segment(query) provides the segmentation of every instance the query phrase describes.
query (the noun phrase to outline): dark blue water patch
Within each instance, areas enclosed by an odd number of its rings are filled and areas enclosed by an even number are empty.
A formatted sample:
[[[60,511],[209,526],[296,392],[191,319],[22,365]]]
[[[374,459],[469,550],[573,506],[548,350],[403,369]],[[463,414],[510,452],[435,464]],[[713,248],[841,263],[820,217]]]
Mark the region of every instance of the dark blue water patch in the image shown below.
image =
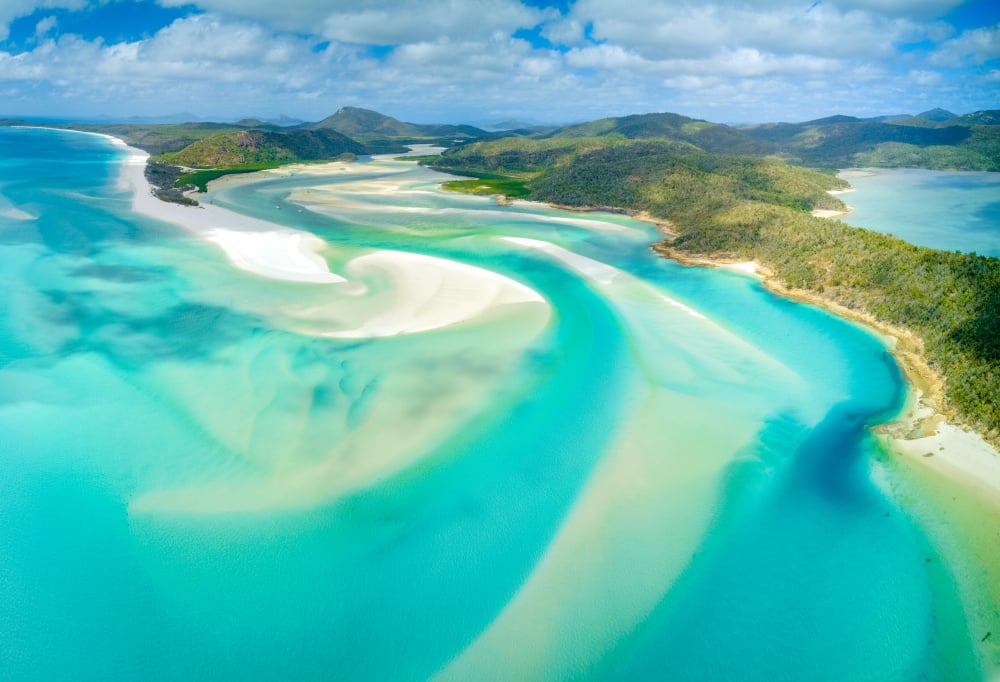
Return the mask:
[[[169,276],[169,271],[165,268],[146,267],[104,264],[96,262],[91,262],[73,269],[71,276],[81,278],[102,280],[110,282],[130,284],[151,282],[155,280],[166,280]]]
[[[863,466],[867,445],[857,437],[858,417],[836,408],[797,451],[788,470],[773,477],[754,507],[744,502],[739,518],[713,532],[683,576],[609,669],[608,679],[745,680],[838,680],[935,679],[930,648],[935,617],[923,543],[909,518],[871,486]]]
[[[54,361],[80,353],[98,353],[117,366],[134,370],[145,364],[169,359],[190,362],[211,360],[224,349],[237,344],[249,334],[269,327],[261,318],[222,307],[165,299],[161,309],[151,304],[148,312],[130,314],[117,308],[111,309],[106,306],[100,293],[60,290],[39,291],[50,303],[43,316],[48,323],[65,331],[68,338],[55,353],[45,349],[40,357],[52,357]]]

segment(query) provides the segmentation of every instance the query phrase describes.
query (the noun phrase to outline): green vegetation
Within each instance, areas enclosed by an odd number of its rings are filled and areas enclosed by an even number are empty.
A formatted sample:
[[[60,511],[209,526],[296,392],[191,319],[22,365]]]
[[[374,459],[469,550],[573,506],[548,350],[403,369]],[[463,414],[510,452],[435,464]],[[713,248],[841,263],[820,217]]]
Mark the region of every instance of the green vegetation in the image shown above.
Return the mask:
[[[162,200],[187,205],[198,205],[198,202],[186,196],[183,192],[183,185],[178,186],[177,181],[182,171],[178,167],[152,161],[148,161],[145,168],[145,175],[153,189],[155,195]]]
[[[765,155],[776,151],[776,147],[769,142],[759,140],[740,130],[728,126],[690,118],[673,113],[654,113],[656,114],[633,115],[620,118],[610,118],[562,128],[551,133],[547,137],[595,137],[616,134],[626,139],[667,139],[692,144],[706,151],[729,154]]]
[[[527,198],[576,207],[604,207],[641,211],[674,224],[680,236],[662,245],[690,256],[725,256],[754,260],[772,269],[788,286],[810,290],[851,309],[866,310],[885,322],[911,331],[923,340],[925,358],[947,378],[945,389],[948,402],[968,422],[994,441],[1000,440],[1000,260],[968,254],[941,252],[914,246],[895,238],[809,215],[810,209],[842,206],[827,190],[844,186],[834,175],[792,166],[774,159],[713,154],[684,141],[661,139],[628,139],[616,131],[603,137],[555,137],[541,140],[507,139],[475,143],[452,150],[429,163],[433,167],[462,174],[489,175],[496,188],[503,177],[527,191]],[[454,181],[465,187],[486,186],[486,180]],[[600,123],[583,131],[593,134],[610,128]]]
[[[206,192],[208,183],[224,175],[248,173],[278,167],[278,164],[247,164],[220,169],[203,170],[180,174],[174,182],[174,187],[181,188],[193,185],[201,192]]]
[[[153,155],[180,150],[201,139],[224,132],[238,131],[238,127],[226,124],[214,123],[185,123],[181,124],[151,124],[143,125],[121,124],[95,125],[83,124],[68,126],[72,129],[106,134],[121,138],[128,144],[148,152]]]
[[[346,154],[350,155],[367,153],[367,148],[355,141],[332,130],[311,131],[298,129],[287,132],[270,130],[245,130],[221,133],[207,137],[192,144],[177,152],[161,154],[157,159],[162,162],[192,168],[222,168],[244,167],[250,165],[273,165],[309,160],[325,160],[338,158]]]
[[[838,168],[867,166],[1000,171],[1000,111],[983,111],[958,117],[939,110],[932,110],[916,117],[898,117],[886,119],[861,119],[839,116],[798,124],[780,123],[746,127],[742,131],[760,141],[771,144],[788,160],[808,166]]]
[[[379,153],[390,153],[406,150],[402,143],[439,142],[447,146],[459,141],[466,141],[482,138],[488,135],[485,131],[472,126],[462,125],[427,125],[407,123],[371,110],[353,107],[343,107],[332,115],[307,127],[314,130],[333,130],[380,149]]]
[[[448,190],[459,192],[483,195],[503,195],[509,198],[525,198],[529,196],[530,192],[524,182],[516,179],[492,178],[475,178],[467,180],[449,181],[443,183],[443,187]]]

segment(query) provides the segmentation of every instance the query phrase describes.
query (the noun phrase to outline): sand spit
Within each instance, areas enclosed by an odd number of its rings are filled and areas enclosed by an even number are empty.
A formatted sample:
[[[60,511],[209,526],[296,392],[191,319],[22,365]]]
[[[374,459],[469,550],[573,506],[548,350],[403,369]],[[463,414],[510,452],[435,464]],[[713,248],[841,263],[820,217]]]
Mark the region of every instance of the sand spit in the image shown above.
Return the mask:
[[[910,456],[941,474],[977,485],[989,490],[994,499],[1000,501],[1000,452],[976,433],[953,423],[955,415],[944,408],[944,381],[927,363],[922,353],[922,341],[906,330],[880,322],[869,314],[842,306],[810,291],[789,288],[775,279],[774,273],[764,266],[754,263],[757,274],[763,277],[763,283],[771,291],[786,298],[820,307],[840,317],[860,324],[878,333],[891,343],[891,351],[904,373],[911,393],[908,407],[897,422],[876,427],[877,432],[886,436],[885,441],[894,451]],[[730,268],[750,268],[745,264],[734,263],[734,259],[693,257],[666,246],[657,245],[653,250],[686,266]]]
[[[352,259],[346,269],[361,280],[387,279],[389,289],[384,301],[379,296],[373,313],[360,320],[357,327],[323,334],[335,338],[366,338],[392,336],[405,333],[414,333],[456,325],[488,314],[506,306],[521,304],[547,305],[541,295],[529,288],[508,278],[486,270],[447,259],[405,252],[382,250]]]
[[[299,283],[340,285],[330,294],[340,308],[336,315],[321,311],[310,322],[308,333],[333,338],[373,338],[423,332],[451,326],[489,315],[504,307],[519,304],[548,305],[537,292],[507,277],[485,269],[431,256],[385,250],[366,253],[347,262],[343,271],[352,278],[331,272],[320,252],[329,245],[311,233],[244,216],[213,205],[193,207],[165,202],[155,197],[144,174],[147,153],[129,147],[121,181],[122,188],[133,190],[133,211],[179,226],[221,248],[236,268],[272,279]],[[341,173],[342,163],[326,164]],[[319,166],[307,166],[309,173],[319,173]],[[248,181],[247,175],[241,175],[237,181]]]
[[[148,153],[129,147],[129,156],[125,161],[121,187],[133,190],[132,208],[134,212],[177,225],[220,247],[235,267],[261,276],[285,281],[315,283],[344,283],[344,278],[330,271],[325,260],[317,252],[325,247],[325,242],[308,233],[240,215],[212,205],[194,207],[165,202],[155,197],[144,174]]]

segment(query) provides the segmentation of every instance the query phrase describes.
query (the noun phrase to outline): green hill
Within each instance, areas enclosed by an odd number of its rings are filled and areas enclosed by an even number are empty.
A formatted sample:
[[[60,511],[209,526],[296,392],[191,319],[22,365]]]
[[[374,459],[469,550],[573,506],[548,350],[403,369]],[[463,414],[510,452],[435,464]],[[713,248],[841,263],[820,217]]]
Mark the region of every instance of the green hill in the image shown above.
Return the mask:
[[[591,137],[618,134],[628,139],[646,139],[659,138],[689,143],[710,152],[734,154],[765,155],[776,151],[774,145],[766,141],[756,139],[742,131],[720,124],[694,119],[671,113],[653,113],[615,118],[608,118],[582,124],[564,127],[546,135],[545,137]]]
[[[957,118],[956,114],[941,108],[935,108],[918,114],[917,117],[936,122],[946,121]]]
[[[278,129],[281,127],[276,124],[267,122],[256,118],[245,118],[235,122],[235,126],[250,128]]]
[[[303,126],[315,130],[333,130],[348,136],[419,137],[423,134],[416,125],[402,122],[396,119],[371,110],[352,107],[343,107],[330,116],[316,123],[307,124]]]
[[[968,114],[958,116],[953,120],[958,123],[974,125],[1000,126],[1000,110],[984,110]]]
[[[167,124],[75,124],[69,127],[78,130],[103,133],[121,138],[130,145],[144,150],[153,155],[180,150],[197,141],[221,132],[239,130],[231,124],[195,122],[197,123]]]
[[[302,127],[314,130],[334,130],[350,137],[366,140],[377,138],[399,138],[409,140],[418,140],[430,138],[446,138],[462,140],[479,138],[487,135],[486,131],[471,126],[439,125],[425,125],[402,122],[392,117],[367,109],[352,107],[343,107],[332,115],[316,123],[306,124]]]
[[[496,192],[564,205],[645,211],[655,218],[672,223],[679,236],[657,247],[670,255],[725,257],[756,261],[772,269],[786,286],[804,289],[850,309],[867,311],[883,322],[912,331],[922,339],[924,358],[946,377],[945,395],[963,419],[997,443],[1000,435],[1000,260],[970,254],[941,252],[911,245],[893,237],[810,216],[809,209],[841,206],[827,191],[843,184],[834,176],[769,159],[713,154],[686,142],[658,139],[630,139],[606,133],[612,126],[605,120],[573,128],[591,137],[557,137],[541,140],[518,138],[475,143],[451,150],[429,163],[435,168],[473,176],[476,180],[446,182],[446,186],[473,192]],[[838,121],[798,126],[793,135],[863,125],[851,135],[882,130],[869,121]]]
[[[214,168],[264,164],[273,165],[295,162],[334,159],[346,154],[364,154],[368,152],[365,146],[335,131],[329,130],[298,130],[284,131],[255,129],[219,133],[194,142],[180,151],[162,154],[156,159],[164,163],[195,168]]]
[[[750,126],[741,129],[749,136],[772,145],[788,160],[809,166],[835,168],[866,166],[1000,171],[1000,128],[990,121],[1000,121],[1000,112],[988,111],[947,118],[943,110],[933,110],[916,117],[899,117],[883,120],[836,116],[797,124],[781,123]]]

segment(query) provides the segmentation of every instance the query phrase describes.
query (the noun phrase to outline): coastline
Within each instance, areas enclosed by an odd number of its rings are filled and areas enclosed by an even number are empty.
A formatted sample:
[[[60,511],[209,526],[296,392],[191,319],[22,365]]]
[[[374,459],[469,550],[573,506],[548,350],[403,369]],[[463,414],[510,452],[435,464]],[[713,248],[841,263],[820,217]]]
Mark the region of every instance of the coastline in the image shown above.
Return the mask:
[[[958,421],[957,414],[946,406],[944,391],[944,378],[927,364],[922,352],[922,340],[907,330],[882,322],[867,312],[851,309],[811,291],[786,287],[770,269],[754,262],[756,275],[767,290],[790,300],[817,306],[839,317],[861,325],[890,341],[890,351],[902,370],[907,388],[907,398],[904,407],[893,421],[871,427],[873,432],[896,453],[909,458],[939,475],[958,481],[966,481],[988,491],[991,498],[1000,504],[1000,451],[976,432],[968,429]],[[749,271],[743,259],[727,257],[690,256],[659,242],[651,247],[657,253],[687,267],[710,267]]]
[[[814,217],[823,218],[838,218],[849,214],[854,211],[854,207],[844,204],[844,209],[814,209],[811,213]],[[854,187],[850,187],[845,189],[841,189],[827,190],[827,194],[836,197],[840,195],[847,194],[855,191]]]
[[[242,215],[209,203],[189,206],[157,199],[144,172],[149,154],[113,137],[102,135],[127,152],[119,182],[121,189],[131,191],[133,212],[170,223],[221,248],[234,267],[259,276],[292,283],[337,286],[340,295],[327,312],[317,311],[296,317],[313,336],[357,339],[395,336],[451,327],[490,316],[502,310],[537,308],[545,321],[551,313],[548,303],[534,290],[501,274],[447,259],[387,249],[356,255],[345,263],[342,274],[331,272],[322,251],[331,247],[326,242],[310,232]],[[261,178],[255,172],[231,177],[227,184],[251,182]],[[387,292],[374,291],[368,282],[381,279],[393,283]],[[324,314],[337,323],[335,328],[316,330],[316,323],[325,321]],[[335,172],[346,170],[344,161],[323,165],[324,169]]]
[[[670,238],[680,236],[674,224],[670,221],[655,217],[647,211],[634,211],[608,206],[577,206],[521,199],[511,199],[502,194],[491,195],[499,206],[527,205],[534,204],[546,207],[576,213],[606,213],[627,216],[635,220],[653,225],[663,234]]]
[[[607,212],[623,215],[654,225],[667,240],[650,246],[654,253],[689,267],[708,267],[726,269],[759,278],[768,291],[787,299],[819,307],[841,318],[858,324],[886,339],[905,379],[907,394],[903,409],[891,422],[872,426],[872,431],[891,447],[892,452],[911,459],[940,476],[946,476],[951,480],[975,480],[989,492],[989,498],[1000,505],[1000,447],[960,422],[957,413],[947,406],[944,391],[945,378],[928,365],[923,353],[923,341],[910,331],[881,321],[866,311],[848,308],[815,292],[787,287],[771,269],[757,262],[723,254],[691,255],[668,246],[667,242],[680,235],[673,223],[654,217],[647,213],[600,206],[571,206],[545,202],[536,202],[549,207],[580,213]],[[854,210],[847,205],[845,210],[820,210],[818,217],[837,218]],[[513,200],[498,194],[494,196],[499,205],[512,205],[526,200]],[[855,192],[853,187],[827,191],[833,196]],[[931,457],[924,456],[931,445],[935,454]]]
[[[1000,501],[1000,451],[980,435],[959,423],[955,412],[947,407],[944,394],[944,379],[924,360],[922,340],[910,331],[883,322],[866,312],[848,308],[815,292],[787,287],[772,270],[758,263],[723,255],[691,256],[659,242],[651,247],[654,252],[686,266],[723,268],[760,278],[765,289],[787,299],[820,307],[839,317],[859,324],[889,340],[892,354],[902,370],[907,386],[907,401],[899,415],[892,422],[874,426],[873,431],[892,444],[893,451],[918,461],[942,475],[978,480],[990,490],[990,496]],[[213,218],[224,216],[237,219],[238,224],[212,229],[200,217],[191,214],[200,209],[166,203],[154,197],[143,171],[130,174],[125,173],[135,188],[133,210],[180,225],[221,246],[236,267],[279,279],[330,283],[346,281],[342,277],[329,271],[325,261],[315,252],[324,245],[312,235],[241,216],[211,205],[199,207]],[[578,207],[538,202],[543,205],[578,213],[610,212],[652,224],[668,239],[678,235],[672,222],[656,218],[647,213],[595,206]],[[85,133],[105,137],[129,152],[126,168],[144,168],[148,154],[112,136],[98,133]],[[269,236],[282,236],[274,245],[255,238],[247,253],[237,230],[252,233],[263,230]],[[298,255],[283,263],[275,254],[276,245],[278,253],[291,247]],[[506,205],[515,203],[497,194],[497,204]],[[249,183],[256,172],[233,179]],[[833,195],[852,193],[851,189],[829,191]],[[323,169],[329,171],[331,165],[344,166],[343,162],[334,162]],[[928,448],[933,448],[933,457],[925,457]]]

